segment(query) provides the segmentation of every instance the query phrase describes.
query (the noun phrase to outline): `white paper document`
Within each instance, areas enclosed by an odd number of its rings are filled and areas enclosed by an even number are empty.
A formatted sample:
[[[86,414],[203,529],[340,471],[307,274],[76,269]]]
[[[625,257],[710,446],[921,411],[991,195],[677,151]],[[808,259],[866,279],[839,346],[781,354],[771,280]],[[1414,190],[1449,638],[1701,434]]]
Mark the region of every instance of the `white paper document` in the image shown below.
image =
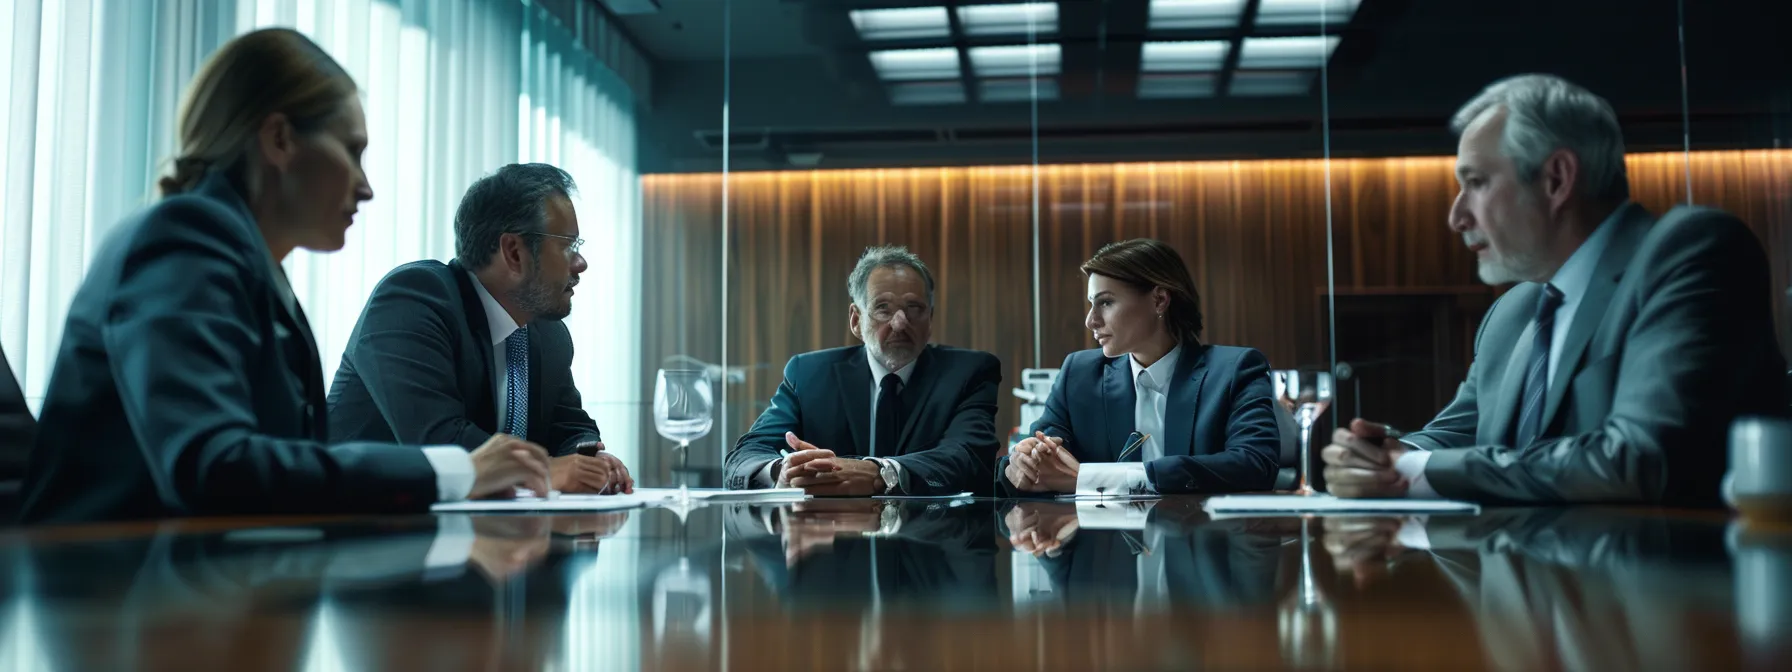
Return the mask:
[[[1480,506],[1471,502],[1431,499],[1355,499],[1339,498],[1324,493],[1311,496],[1289,495],[1227,495],[1209,498],[1203,505],[1205,510],[1216,517],[1223,515],[1250,516],[1269,516],[1293,514],[1340,515],[1399,514],[1480,514]]]
[[[638,492],[634,494],[602,495],[563,494],[553,498],[544,498],[532,496],[520,496],[510,499],[469,500],[438,503],[432,506],[431,511],[437,513],[576,511],[605,511],[630,509],[657,504],[664,500],[659,497],[645,497]]]
[[[973,498],[973,493],[968,491],[947,495],[880,495],[874,496],[874,499],[887,500],[941,500],[964,499]]]
[[[810,498],[801,488],[771,488],[752,490],[733,490],[721,488],[689,488],[688,493],[692,500],[709,503],[755,503],[801,501]],[[639,496],[656,497],[662,500],[677,499],[679,491],[677,488],[636,488],[634,495]]]
[[[1080,492],[1073,494],[1062,494],[1055,496],[1058,501],[1134,501],[1156,500],[1161,499],[1163,495],[1152,493],[1142,493],[1134,494],[1126,493],[1100,494],[1088,492]]]

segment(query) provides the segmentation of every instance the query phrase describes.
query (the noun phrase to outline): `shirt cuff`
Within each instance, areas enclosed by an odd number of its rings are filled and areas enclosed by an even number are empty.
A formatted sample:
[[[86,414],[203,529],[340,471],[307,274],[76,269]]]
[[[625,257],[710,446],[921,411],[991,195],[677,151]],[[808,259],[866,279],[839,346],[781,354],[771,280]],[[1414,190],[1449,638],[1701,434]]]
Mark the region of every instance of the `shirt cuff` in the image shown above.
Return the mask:
[[[755,470],[754,475],[750,480],[749,485],[754,488],[771,488],[776,486],[777,480],[777,467],[782,463],[782,458],[776,458],[765,462],[761,468]]]
[[[435,473],[438,487],[438,501],[444,502],[466,500],[474,484],[476,476],[470,454],[465,448],[458,446],[433,446],[422,448],[423,452]]]
[[[1410,482],[1406,497],[1424,499],[1436,499],[1440,496],[1429,484],[1424,472],[1426,465],[1432,454],[1430,451],[1413,450],[1407,452],[1395,461],[1394,467],[1397,472]]]
[[[470,516],[463,514],[438,515],[438,532],[425,558],[425,578],[444,578],[448,575],[457,575],[470,558],[471,549],[476,536],[473,530]]]
[[[1123,495],[1141,492],[1154,492],[1150,483],[1143,463],[1122,462],[1120,463],[1085,463],[1079,467],[1075,495]]]
[[[1428,536],[1425,527],[1428,516],[1414,516],[1405,519],[1396,535],[1396,541],[1402,546],[1409,549],[1426,551],[1430,550]]]

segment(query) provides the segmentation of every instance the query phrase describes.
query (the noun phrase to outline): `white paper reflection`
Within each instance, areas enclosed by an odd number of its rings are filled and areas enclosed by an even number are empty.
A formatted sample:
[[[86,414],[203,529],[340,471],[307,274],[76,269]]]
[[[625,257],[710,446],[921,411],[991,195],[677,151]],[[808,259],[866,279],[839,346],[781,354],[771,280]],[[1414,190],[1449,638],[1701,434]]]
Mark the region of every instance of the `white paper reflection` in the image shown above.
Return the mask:
[[[595,552],[581,552],[569,562],[573,579],[562,640],[562,651],[559,669],[572,670],[620,669],[641,669],[639,598],[636,588],[639,542],[631,528],[640,525],[638,518],[631,518],[615,536],[602,540]]]
[[[347,663],[342,648],[333,601],[326,598],[320,601],[315,615],[302,669],[306,672],[338,672],[351,669]]]
[[[0,628],[0,669],[28,672],[45,672],[55,669],[48,651],[40,645],[44,640],[38,616],[38,606],[34,595],[28,592],[11,599],[5,610],[5,620]]]

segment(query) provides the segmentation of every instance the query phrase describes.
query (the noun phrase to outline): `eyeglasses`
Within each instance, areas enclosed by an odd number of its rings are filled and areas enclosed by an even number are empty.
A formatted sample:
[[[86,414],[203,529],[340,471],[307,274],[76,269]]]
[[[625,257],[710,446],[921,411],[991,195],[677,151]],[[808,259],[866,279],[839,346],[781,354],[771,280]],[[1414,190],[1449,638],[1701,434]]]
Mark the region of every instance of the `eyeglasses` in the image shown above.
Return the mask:
[[[542,232],[531,232],[525,235],[535,235],[559,239],[569,241],[567,249],[567,254],[569,258],[580,254],[580,249],[584,241],[582,238],[561,235]]]

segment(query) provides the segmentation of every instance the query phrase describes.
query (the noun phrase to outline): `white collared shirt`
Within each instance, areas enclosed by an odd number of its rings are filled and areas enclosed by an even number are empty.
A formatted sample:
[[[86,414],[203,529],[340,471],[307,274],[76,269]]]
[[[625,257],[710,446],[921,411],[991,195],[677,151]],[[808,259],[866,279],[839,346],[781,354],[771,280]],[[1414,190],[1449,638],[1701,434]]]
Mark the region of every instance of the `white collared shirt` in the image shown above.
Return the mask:
[[[1632,204],[1626,200],[1607,216],[1546,282],[1563,294],[1563,300],[1555,312],[1545,385],[1545,390],[1553,383],[1565,340],[1581,306],[1581,302],[1588,290],[1598,266],[1618,225],[1615,221],[1627,214]],[[1428,483],[1423,471],[1430,458],[1430,452],[1421,450],[1411,450],[1396,461],[1395,470],[1409,481],[1408,498],[1437,498],[1438,494]]]
[[[1077,492],[1128,492],[1137,491],[1156,492],[1144,465],[1165,455],[1164,435],[1168,395],[1181,350],[1179,345],[1148,367],[1142,365],[1131,354],[1127,355],[1135,385],[1135,406],[1134,411],[1135,431],[1149,436],[1140,450],[1140,462],[1084,463],[1078,469]]]
[[[516,331],[521,328],[503,307],[487,290],[477,276],[468,271],[468,275],[481,301],[492,340],[493,355],[494,403],[497,409],[497,428],[505,428],[508,417],[507,404],[503,403],[508,393],[508,349],[505,341]]]

